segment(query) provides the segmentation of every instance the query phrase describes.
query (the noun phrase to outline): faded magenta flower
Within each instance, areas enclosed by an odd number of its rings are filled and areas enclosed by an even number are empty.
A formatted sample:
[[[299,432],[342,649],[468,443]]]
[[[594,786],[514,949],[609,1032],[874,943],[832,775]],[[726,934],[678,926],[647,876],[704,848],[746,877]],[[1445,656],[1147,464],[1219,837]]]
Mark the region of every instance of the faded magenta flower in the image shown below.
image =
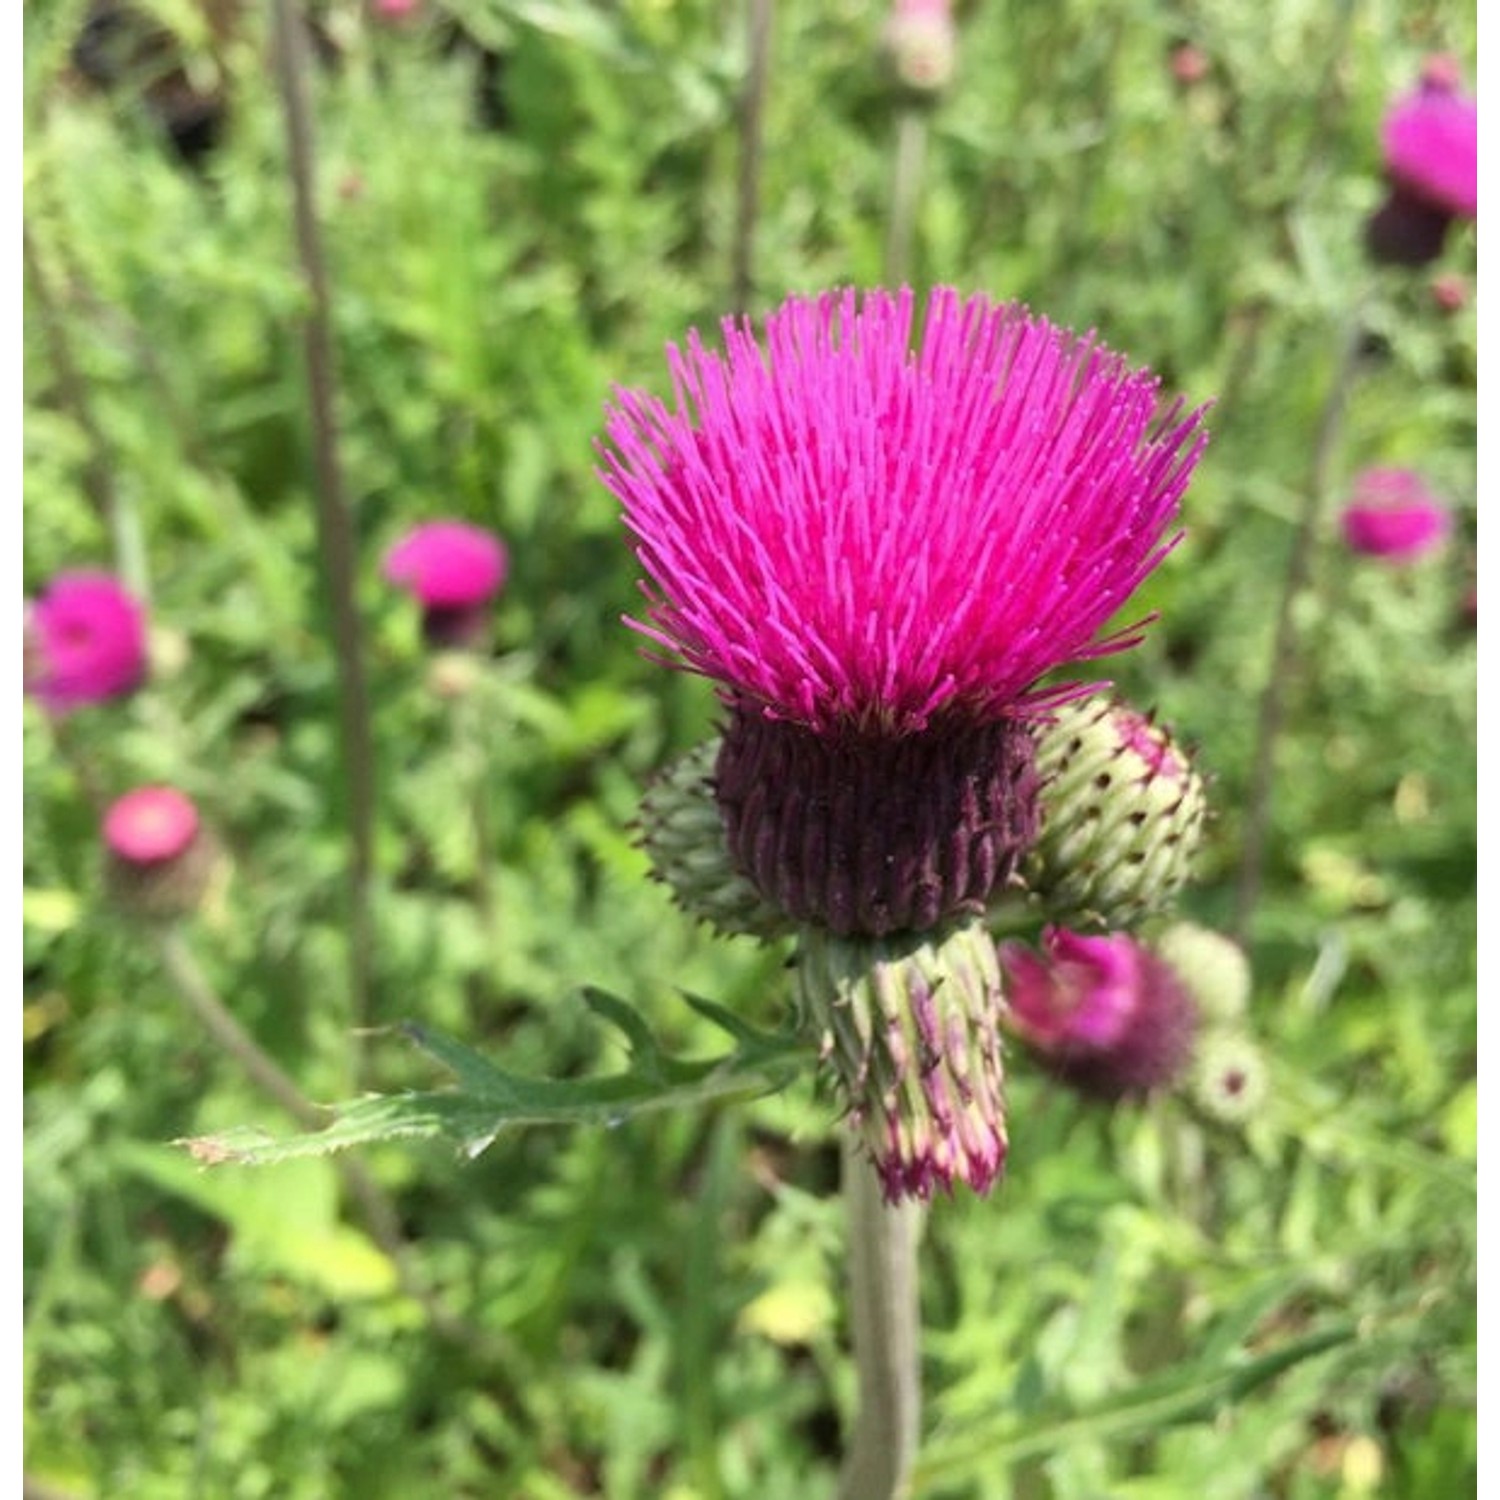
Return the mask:
[[[504,585],[508,561],[505,547],[494,533],[461,521],[443,520],[416,525],[386,553],[383,570],[386,579],[411,594],[422,607],[425,636],[436,645],[471,645],[486,627],[488,607]]]
[[[1461,92],[1458,63],[1447,55],[1428,58],[1418,90],[1398,98],[1385,115],[1381,135],[1385,170],[1390,186],[1389,196],[1368,225],[1367,243],[1376,260],[1410,267],[1427,264],[1440,254],[1447,227],[1452,218],[1472,220],[1477,213],[1477,106],[1475,100]]]
[[[123,911],[135,917],[166,920],[187,915],[201,903],[220,861],[220,846],[203,827],[197,807],[185,793],[168,785],[139,786],[115,800],[107,809],[102,823],[106,884],[112,900]]]
[[[910,290],[793,297],[766,319],[763,344],[747,320],[726,320],[722,354],[692,335],[668,353],[674,400],[618,389],[608,417],[600,476],[621,501],[645,574],[646,618],[630,621],[671,665],[715,679],[730,713],[715,777],[732,857],[767,899],[794,918],[846,935],[929,929],[952,913],[980,910],[989,891],[1012,873],[1036,826],[1032,714],[1077,692],[1037,682],[1059,664],[1119,651],[1140,639],[1135,627],[1100,638],[1100,630],[1171,547],[1178,502],[1205,441],[1201,412],[1160,406],[1156,379],[1098,345],[1013,306],[940,287],[929,296],[913,348],[916,307]]]
[[[26,687],[50,713],[61,716],[83,706],[120,697],[138,688],[148,672],[145,614],[140,602],[112,576],[104,572],[82,570],[60,573],[28,608],[26,628]]]
[[[894,0],[884,30],[884,41],[898,81],[907,88],[921,94],[936,93],[952,80],[956,62],[957,40],[951,0]]]
[[[1443,546],[1452,528],[1451,512],[1431,493],[1422,477],[1414,471],[1397,468],[1374,468],[1363,471],[1355,480],[1352,499],[1342,512],[1341,524],[1346,544],[1354,551],[1396,563],[1413,562]]]
[[[1019,943],[1002,943],[999,956],[1007,979],[1009,1028],[1030,1046],[1046,1068],[1084,1093],[1111,1100],[1152,1091],[1177,1081],[1190,1065],[1199,1024],[1198,1006],[1174,968],[1128,934],[1090,936],[1050,927],[1043,932],[1044,956]]]
[[[170,786],[144,786],[120,796],[107,810],[103,824],[103,836],[108,849],[119,858],[133,865],[148,865],[179,857],[199,834],[199,815],[193,802],[185,794]]]

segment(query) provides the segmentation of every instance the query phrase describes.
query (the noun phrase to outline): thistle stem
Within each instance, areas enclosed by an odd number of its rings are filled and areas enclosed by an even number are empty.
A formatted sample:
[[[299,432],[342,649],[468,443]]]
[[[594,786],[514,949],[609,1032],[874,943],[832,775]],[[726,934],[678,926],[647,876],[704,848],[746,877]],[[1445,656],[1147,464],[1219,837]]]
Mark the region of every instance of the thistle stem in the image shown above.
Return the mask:
[[[355,1085],[363,1071],[363,1033],[371,1020],[370,961],[374,935],[372,900],[374,833],[374,754],[361,625],[355,602],[356,550],[352,518],[344,488],[335,417],[336,380],[328,282],[314,199],[313,140],[302,17],[296,0],[273,0],[274,64],[285,119],[298,255],[309,298],[303,329],[316,480],[314,488],[319,545],[328,593],[338,670],[339,712],[350,843],[348,959]]]
[[[875,1169],[847,1130],[842,1137],[842,1171],[846,1219],[850,1320],[859,1391],[859,1408],[839,1482],[838,1500],[899,1500],[907,1491],[918,1443],[920,1412],[920,1323],[916,1251],[923,1213],[915,1203],[885,1204]]]
[[[897,286],[909,280],[912,247],[919,206],[928,134],[928,122],[925,110],[907,106],[897,113],[892,193],[885,251],[885,277],[887,286]]]
[[[1239,942],[1246,945],[1261,887],[1265,846],[1271,819],[1276,749],[1283,724],[1287,690],[1297,664],[1296,606],[1310,575],[1320,519],[1349,397],[1360,367],[1364,327],[1362,298],[1349,316],[1333,380],[1321,412],[1310,467],[1280,595],[1268,677],[1262,692],[1236,902],[1234,933]]]
[[[747,313],[754,288],[754,244],[759,208],[764,149],[764,113],[769,80],[771,43],[774,21],[774,0],[746,0],[747,70],[740,106],[740,153],[737,179],[736,210],[731,281],[731,306],[736,313]]]

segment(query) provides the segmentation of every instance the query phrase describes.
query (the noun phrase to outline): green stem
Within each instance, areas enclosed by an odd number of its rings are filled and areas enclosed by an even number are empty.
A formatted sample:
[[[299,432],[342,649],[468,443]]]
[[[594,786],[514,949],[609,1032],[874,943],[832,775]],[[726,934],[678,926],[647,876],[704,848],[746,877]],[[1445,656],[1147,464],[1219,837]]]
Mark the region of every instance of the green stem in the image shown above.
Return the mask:
[[[1297,644],[1296,605],[1308,582],[1317,538],[1317,532],[1350,393],[1359,370],[1364,329],[1362,299],[1350,314],[1334,376],[1320,416],[1313,454],[1281,591],[1268,676],[1261,700],[1236,902],[1234,933],[1241,945],[1247,942],[1262,882],[1264,851],[1271,821],[1275,755],[1283,723],[1287,690],[1296,668]]]
[[[764,151],[764,113],[769,80],[771,43],[774,23],[774,0],[747,0],[747,72],[740,104],[740,153],[737,179],[736,212],[731,279],[731,306],[736,313],[747,313],[754,288],[753,260],[756,226],[758,218]]]
[[[316,481],[314,488],[319,544],[330,604],[338,674],[340,724],[350,843],[348,960],[355,1085],[359,1085],[364,1066],[364,1032],[372,1021],[370,961],[374,937],[372,898],[374,854],[374,751],[361,625],[355,600],[356,549],[352,516],[345,492],[339,453],[335,411],[336,380],[329,291],[321,235],[314,202],[313,141],[302,18],[296,0],[273,0],[274,64],[285,119],[298,254],[309,297],[303,329]]]
[[[888,286],[897,286],[909,280],[912,247],[919,207],[928,133],[927,114],[923,108],[905,107],[897,113],[892,195],[885,250],[885,279]]]
[[[837,1500],[898,1500],[907,1493],[918,1444],[920,1417],[920,1321],[917,1267],[917,1246],[922,1212],[916,1204],[886,1205],[875,1170],[853,1136],[845,1130],[842,1140],[843,1195],[845,1199],[850,1318],[859,1389],[858,1413],[840,1477]]]

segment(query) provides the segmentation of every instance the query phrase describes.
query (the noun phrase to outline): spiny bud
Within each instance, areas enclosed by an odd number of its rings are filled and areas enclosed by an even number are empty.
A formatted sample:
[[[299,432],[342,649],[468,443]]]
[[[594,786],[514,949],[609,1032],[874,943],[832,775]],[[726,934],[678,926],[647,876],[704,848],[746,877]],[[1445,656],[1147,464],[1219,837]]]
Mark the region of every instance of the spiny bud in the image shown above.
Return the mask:
[[[1232,1027],[1216,1027],[1205,1034],[1200,1042],[1189,1079],[1191,1098],[1205,1114],[1225,1125],[1240,1125],[1253,1118],[1263,1105],[1269,1090],[1268,1069],[1262,1050],[1241,1031]]]
[[[1050,922],[1123,928],[1165,908],[1186,880],[1201,837],[1206,808],[1202,779],[1170,735],[1149,716],[1103,696],[1064,705],[1039,737],[1037,766],[1041,782],[1041,828],[1022,873]]]
[[[1200,1019],[1191,995],[1170,965],[1126,933],[1095,937],[1050,927],[1043,934],[1044,953],[1036,954],[1019,942],[1000,945],[1009,1001],[1007,1023],[1051,1073],[1085,1093],[1110,1101],[1149,1093],[1177,1082],[1187,1072]]]
[[[1178,921],[1166,928],[1153,942],[1156,952],[1173,967],[1192,992],[1205,1018],[1217,1022],[1233,1022],[1245,1013],[1251,992],[1252,977],[1249,962],[1242,948],[1223,934],[1187,921]]]
[[[122,912],[149,920],[164,921],[189,915],[199,907],[222,858],[217,842],[202,825],[196,806],[185,794],[169,786],[145,786],[120,796],[106,811],[102,829],[105,848],[105,883],[108,896]]]
[[[950,1192],[956,1180],[986,1194],[1003,1169],[1007,1148],[999,1019],[1004,1006],[996,948],[978,919],[966,918],[934,931],[877,938],[840,938],[818,928],[804,928],[798,937],[797,992],[803,1023],[818,1039],[848,1107],[848,1123],[861,1135],[879,1174],[887,1202],[929,1197],[936,1187]]]
[[[668,886],[678,904],[689,914],[712,925],[722,936],[745,935],[772,938],[791,932],[793,924],[759,894],[755,886],[736,869],[730,857],[723,820],[715,794],[714,770],[721,744],[716,738],[694,748],[668,766],[649,787],[640,806],[641,845],[651,864],[653,877]]]

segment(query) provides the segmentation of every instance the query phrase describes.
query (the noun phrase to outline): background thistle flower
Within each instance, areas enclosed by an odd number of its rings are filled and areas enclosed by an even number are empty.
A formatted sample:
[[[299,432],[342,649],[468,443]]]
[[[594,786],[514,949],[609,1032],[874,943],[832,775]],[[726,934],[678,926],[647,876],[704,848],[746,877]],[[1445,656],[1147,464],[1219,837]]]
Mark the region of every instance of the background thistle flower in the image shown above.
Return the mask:
[[[156,785],[137,788],[116,799],[105,812],[101,828],[105,852],[105,886],[110,899],[123,913],[163,922],[191,914],[201,904],[222,858],[219,845],[203,826],[197,807],[186,794],[171,786]]]
[[[86,705],[102,702],[131,693],[145,680],[148,665],[145,611],[137,599],[109,573],[79,570],[59,574],[28,608],[26,627],[26,687],[52,715],[61,716]]]
[[[446,646],[471,646],[482,640],[489,624],[489,607],[505,583],[508,561],[503,543],[491,532],[461,521],[441,520],[413,526],[386,554],[382,570],[387,580],[410,593],[421,605],[424,637],[430,644]]]
[[[848,1122],[865,1143],[881,1179],[887,1201],[928,1198],[936,1187],[948,1191],[960,1180],[981,1194],[988,1191],[1003,1169],[1007,1149],[999,1020],[1003,1005],[1000,968],[994,944],[979,921],[965,920],[936,932],[881,939],[841,939],[814,927],[801,930],[797,956],[797,993],[803,1024],[818,1038],[847,1104]]]
[[[1173,967],[1128,934],[1091,936],[1051,927],[1043,933],[1043,954],[1018,943],[1002,943],[999,954],[1006,978],[1008,1028],[1028,1045],[1046,1069],[1085,1093],[1110,1101],[1148,1093],[1177,1083],[1190,1064],[1199,1023],[1198,1007]]]
[[[1168,732],[1150,717],[1103,695],[1062,706],[1039,736],[1038,771],[1042,781],[1040,831],[1023,869],[1026,882],[1051,922],[1122,928],[1166,907],[1186,880],[1200,842],[1206,807],[1202,779]]]
[[[1269,1073],[1265,1057],[1259,1046],[1239,1029],[1231,1027],[1214,1027],[1204,1033],[1199,1043],[1188,1080],[1191,1099],[1207,1115],[1222,1124],[1238,1126],[1252,1119],[1263,1106],[1269,1092]]]
[[[1408,469],[1382,467],[1364,470],[1355,480],[1352,497],[1339,518],[1346,544],[1355,552],[1397,563],[1413,562],[1442,547],[1452,528],[1452,515],[1430,490],[1420,474]]]
[[[721,811],[714,794],[714,768],[721,748],[718,738],[703,743],[668,765],[645,791],[640,810],[641,845],[651,863],[653,877],[668,886],[678,904],[689,914],[708,923],[723,936],[754,935],[769,939],[784,935],[792,929],[786,918],[762,898],[757,888],[736,869],[729,855]]]
[[[730,714],[716,776],[732,855],[741,870],[784,912],[844,934],[882,935],[974,910],[1014,870],[1033,833],[1032,715],[1060,695],[1034,686],[1052,667],[1133,645],[1131,630],[1100,640],[1097,633],[1172,545],[1169,526],[1204,441],[1200,412],[1160,411],[1153,376],[1024,310],[938,288],[927,301],[922,336],[913,350],[914,299],[909,291],[792,298],[766,320],[763,347],[747,321],[726,320],[722,355],[691,334],[684,350],[669,349],[674,406],[635,390],[615,392],[600,475],[621,501],[646,576],[647,618],[631,622],[675,665],[718,682]]]
[[[1159,956],[1171,965],[1191,991],[1205,1018],[1218,1022],[1235,1022],[1245,1014],[1251,993],[1252,977],[1249,961],[1243,949],[1226,935],[1194,923],[1182,921],[1171,924],[1153,939],[1152,947]]]

